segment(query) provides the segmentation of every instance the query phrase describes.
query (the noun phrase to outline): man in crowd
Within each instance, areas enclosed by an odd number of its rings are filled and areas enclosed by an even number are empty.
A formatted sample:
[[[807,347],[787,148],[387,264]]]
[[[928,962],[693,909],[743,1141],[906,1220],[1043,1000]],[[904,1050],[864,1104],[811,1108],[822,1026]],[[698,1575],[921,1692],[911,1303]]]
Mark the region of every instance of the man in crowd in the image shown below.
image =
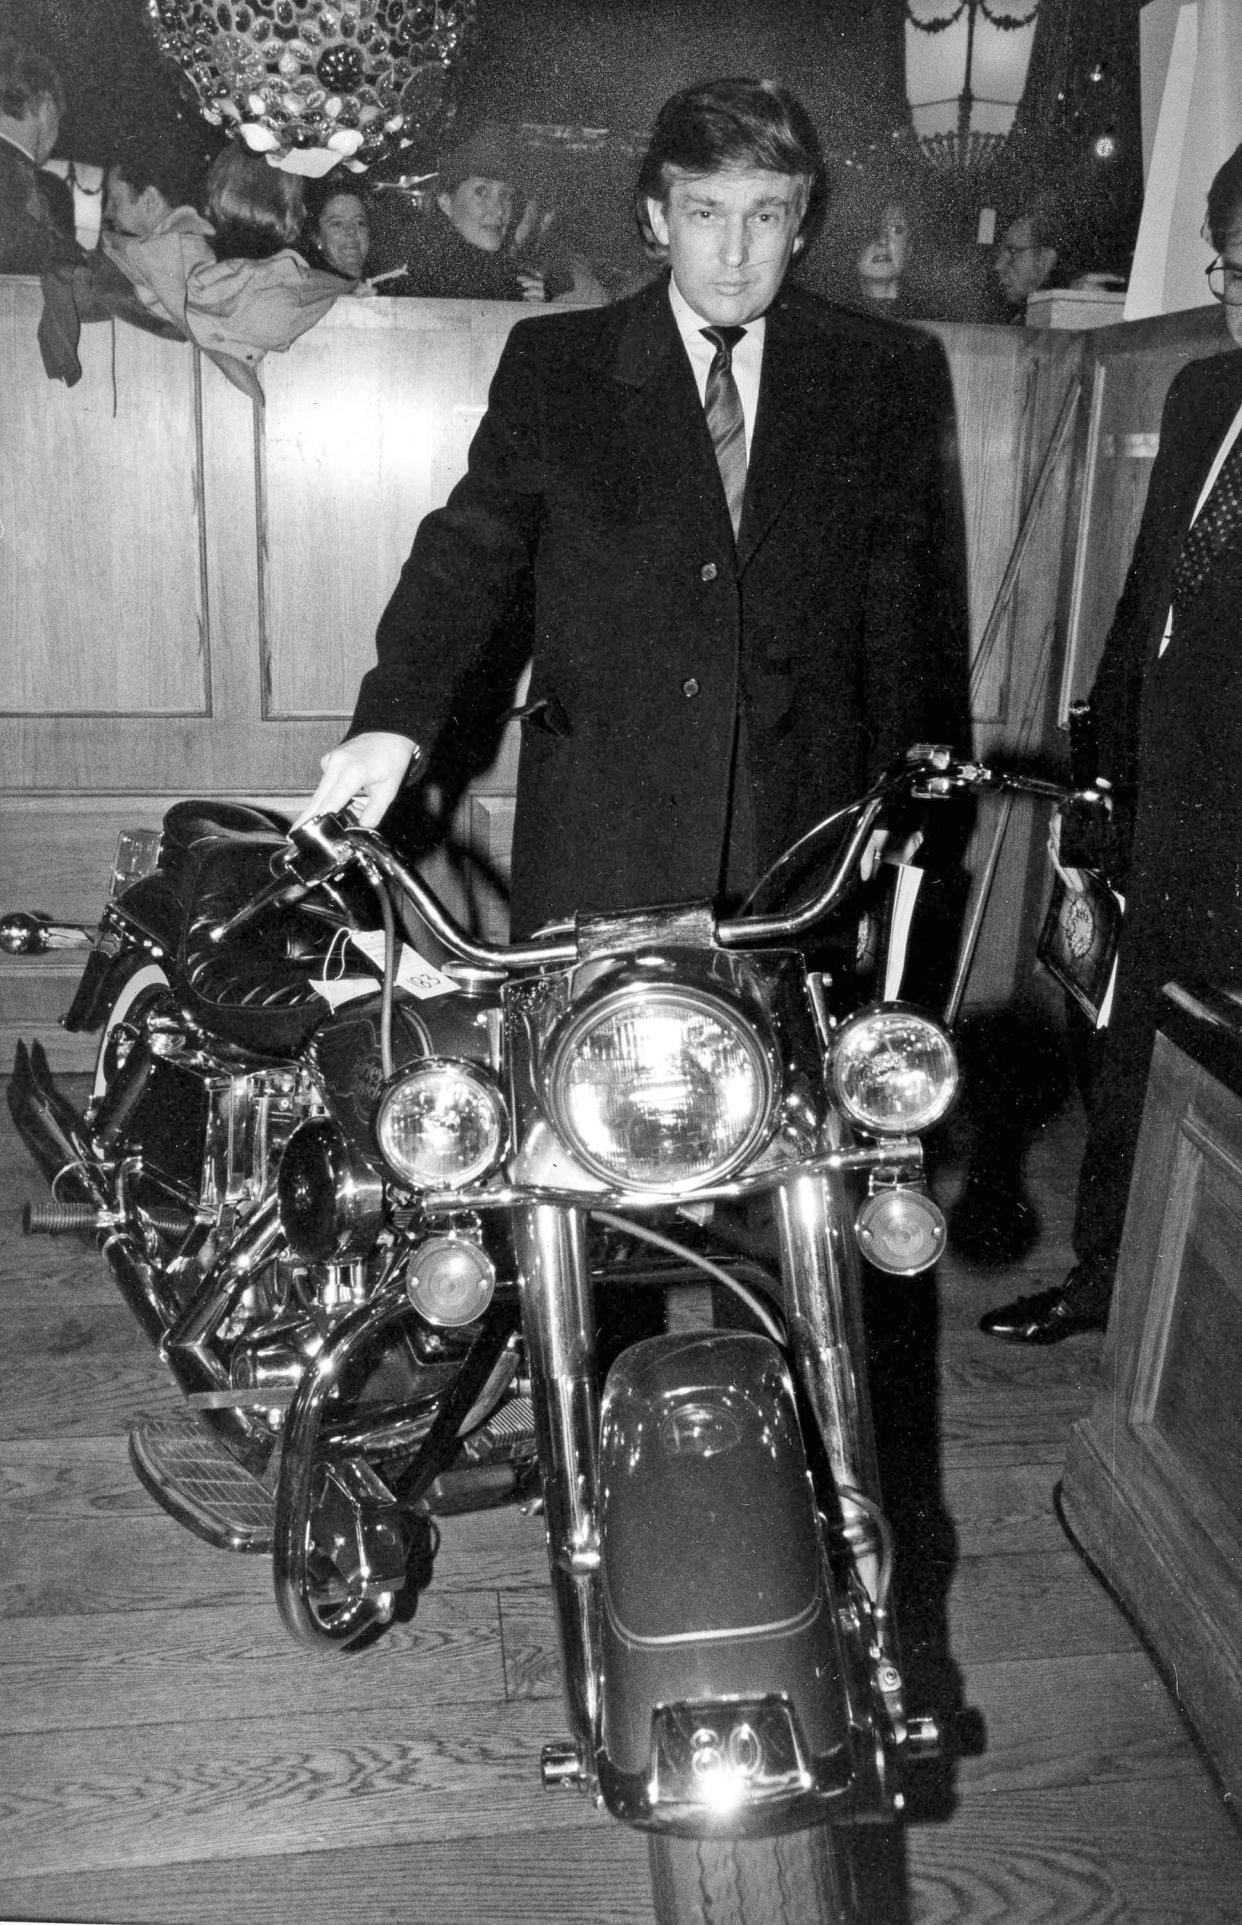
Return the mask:
[[[929,338],[829,307],[784,281],[789,264],[819,229],[826,188],[815,128],[794,96],[767,81],[727,80],[694,86],[668,100],[657,118],[636,193],[671,270],[625,302],[519,323],[505,346],[464,476],[444,508],[426,517],[378,630],[379,665],[365,676],[347,741],[328,754],[308,815],[360,800],[362,822],[374,825],[453,715],[459,689],[480,669],[513,608],[532,601],[533,664],[518,782],[511,895],[515,933],[573,914],[695,898],[736,899],[788,843],[914,740],[964,731],[963,664],[947,565],[950,542],[942,456],[948,389],[939,347]]]
[[[167,142],[146,145],[130,144],[108,166],[105,177],[103,252],[131,282],[145,310],[185,331],[186,284],[192,267],[215,262],[211,225],[196,209],[203,185],[195,163]]]
[[[1008,225],[993,250],[992,271],[1007,317],[1021,324],[1025,318],[1027,301],[1032,294],[1054,284],[1064,251],[1059,218],[1055,205],[1044,196],[1036,199]]]
[[[980,1321],[986,1333],[1008,1341],[1045,1344],[1106,1325],[1163,985],[1174,978],[1237,982],[1242,961],[1242,792],[1235,752],[1242,735],[1242,662],[1238,647],[1238,611],[1242,601],[1242,354],[1227,353],[1193,361],[1176,376],[1165,402],[1159,444],[1136,547],[1093,690],[1101,773],[1113,786],[1123,861],[1120,882],[1126,905],[1112,1018],[1090,1100],[1089,1129],[1079,1179],[1073,1242],[1077,1260],[1062,1285],[990,1310]],[[1233,344],[1242,348],[1242,146],[1217,173],[1209,189],[1207,227],[1217,257],[1208,274]]]
[[[84,258],[74,236],[72,199],[62,184],[42,171],[56,144],[65,105],[63,86],[55,68],[43,56],[6,37],[0,40],[0,273],[32,274]]]

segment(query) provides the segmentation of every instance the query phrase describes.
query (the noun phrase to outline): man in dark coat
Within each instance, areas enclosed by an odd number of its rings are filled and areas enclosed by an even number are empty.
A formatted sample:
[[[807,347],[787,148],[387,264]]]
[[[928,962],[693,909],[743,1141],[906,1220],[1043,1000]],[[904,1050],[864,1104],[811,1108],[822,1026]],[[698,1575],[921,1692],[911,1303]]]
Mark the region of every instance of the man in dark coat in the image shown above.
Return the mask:
[[[362,821],[378,822],[418,754],[451,722],[457,693],[519,598],[533,586],[533,664],[520,767],[513,858],[513,928],[524,933],[550,918],[672,900],[735,897],[794,838],[915,739],[962,733],[964,674],[949,585],[944,449],[948,388],[938,345],[926,336],[833,309],[782,281],[821,217],[825,175],[813,126],[794,97],[768,83],[729,80],[695,87],[669,101],[659,115],[637,189],[672,271],[626,302],[518,324],[504,349],[463,481],[423,524],[378,631],[379,666],[365,676],[348,739],[328,756],[309,814],[362,797]]]
[[[1242,785],[1237,758],[1242,741],[1242,354],[1232,352],[1192,362],[1176,376],[1165,403],[1159,443],[1137,544],[1091,697],[1099,733],[1100,773],[1112,783],[1125,858],[1119,882],[1127,900],[1113,1010],[1090,1103],[1090,1123],[1079,1180],[1074,1236],[1076,1262],[1063,1285],[988,1311],[980,1322],[985,1332],[1009,1341],[1047,1343],[1106,1324],[1163,985],[1177,977],[1236,982],[1242,972]],[[1242,146],[1216,175],[1208,197],[1208,230],[1219,257],[1210,274],[1234,345],[1242,347]]]
[[[52,267],[81,261],[84,257],[74,237],[72,201],[59,181],[43,172],[43,164],[54,150],[66,101],[57,70],[42,56],[10,38],[0,39],[0,274],[36,274]]]

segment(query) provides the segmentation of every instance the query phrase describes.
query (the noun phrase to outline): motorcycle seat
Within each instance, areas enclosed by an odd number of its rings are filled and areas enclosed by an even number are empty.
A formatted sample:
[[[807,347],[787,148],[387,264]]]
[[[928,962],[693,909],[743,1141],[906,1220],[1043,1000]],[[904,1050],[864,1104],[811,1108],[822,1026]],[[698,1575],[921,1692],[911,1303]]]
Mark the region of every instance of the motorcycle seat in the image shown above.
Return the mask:
[[[270,826],[266,836],[249,830],[198,839],[188,847],[182,895],[188,906],[179,955],[181,979],[189,993],[191,1012],[205,1028],[241,1047],[274,1056],[287,1056],[301,1048],[329,1009],[312,985],[312,978],[323,973],[333,942],[339,937],[340,921],[304,905],[273,909],[223,943],[212,942],[210,932],[250,901],[271,879],[271,857],[284,841]]]
[[[268,838],[273,845],[280,840],[285,825],[281,819],[247,805],[207,798],[178,801],[167,810],[163,818],[159,868],[166,881],[188,906],[192,899],[187,889],[192,873],[191,853],[204,841],[242,841],[256,837]]]

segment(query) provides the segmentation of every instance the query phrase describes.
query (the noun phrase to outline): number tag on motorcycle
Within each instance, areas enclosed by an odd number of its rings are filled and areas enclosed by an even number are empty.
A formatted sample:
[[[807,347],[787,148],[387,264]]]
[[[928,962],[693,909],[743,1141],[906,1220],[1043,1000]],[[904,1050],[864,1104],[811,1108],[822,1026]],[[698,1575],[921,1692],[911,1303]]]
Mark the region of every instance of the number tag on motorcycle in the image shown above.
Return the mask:
[[[399,946],[399,959],[396,980],[397,986],[421,1000],[456,992],[457,986],[454,981],[405,942]],[[350,939],[382,972],[384,960],[384,937],[382,931],[362,932],[350,930]]]
[[[313,988],[334,1011],[346,1003],[376,992],[378,984],[374,974],[357,975],[347,974],[344,953],[347,943],[340,947],[334,942],[321,977],[313,979]],[[456,983],[406,944],[402,943],[396,981],[398,986],[417,998],[424,999],[454,992]],[[384,938],[382,932],[367,933],[341,931],[363,951],[379,972],[383,969]],[[331,974],[334,964],[340,973]]]

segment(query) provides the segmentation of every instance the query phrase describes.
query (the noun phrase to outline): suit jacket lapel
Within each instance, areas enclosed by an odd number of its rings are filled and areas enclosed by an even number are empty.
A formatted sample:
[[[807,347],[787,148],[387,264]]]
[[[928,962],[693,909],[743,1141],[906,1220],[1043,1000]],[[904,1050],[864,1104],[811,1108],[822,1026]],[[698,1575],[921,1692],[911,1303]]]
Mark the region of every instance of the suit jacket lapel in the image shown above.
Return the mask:
[[[832,429],[829,421],[806,405],[813,384],[808,364],[811,340],[793,307],[779,296],[767,316],[759,398],[738,547],[739,569],[744,568],[803,474],[811,446]],[[821,358],[827,350],[821,341],[818,351]],[[814,378],[822,381],[822,367]]]
[[[674,523],[686,523],[695,541],[702,542],[705,516],[718,524],[720,538],[733,537],[726,501],[692,369],[683,348],[668,298],[666,278],[662,277],[639,296],[631,309],[617,343],[611,372],[620,392],[621,419],[648,512],[658,512]]]
[[[1242,355],[1227,353],[1213,359],[1211,370],[1213,378],[1210,390],[1188,424],[1186,464],[1180,502],[1180,527],[1173,550],[1174,561],[1193,515],[1199,497],[1228,428],[1242,403]]]

